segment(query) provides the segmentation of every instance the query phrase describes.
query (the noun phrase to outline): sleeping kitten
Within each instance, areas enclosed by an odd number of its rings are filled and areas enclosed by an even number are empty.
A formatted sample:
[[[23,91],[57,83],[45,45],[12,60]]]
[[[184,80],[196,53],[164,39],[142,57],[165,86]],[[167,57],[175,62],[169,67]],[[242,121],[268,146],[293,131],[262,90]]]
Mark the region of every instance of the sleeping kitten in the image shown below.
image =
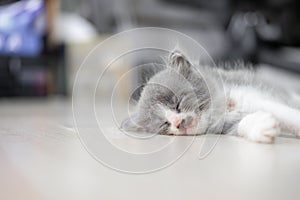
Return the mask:
[[[173,51],[169,56],[165,69],[157,73],[151,78],[143,89],[140,99],[137,106],[137,113],[122,122],[121,128],[126,131],[144,132],[173,135],[191,135],[211,133],[231,134],[244,137],[252,141],[266,143],[272,143],[281,130],[292,132],[296,135],[300,137],[300,103],[293,100],[292,96],[287,91],[269,86],[258,79],[253,71],[245,69],[242,65],[232,69],[218,68],[207,66],[196,66],[192,65],[185,55],[178,51]],[[222,80],[222,87],[219,86],[217,79]]]

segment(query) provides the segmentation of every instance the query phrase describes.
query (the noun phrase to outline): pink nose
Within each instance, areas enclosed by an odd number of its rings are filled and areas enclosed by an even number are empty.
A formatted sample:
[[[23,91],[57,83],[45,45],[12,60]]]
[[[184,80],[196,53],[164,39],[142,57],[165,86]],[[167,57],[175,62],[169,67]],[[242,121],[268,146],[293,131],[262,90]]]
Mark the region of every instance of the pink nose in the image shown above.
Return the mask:
[[[174,119],[173,123],[174,121],[174,125],[178,130],[182,121],[182,119],[181,118],[178,118]]]

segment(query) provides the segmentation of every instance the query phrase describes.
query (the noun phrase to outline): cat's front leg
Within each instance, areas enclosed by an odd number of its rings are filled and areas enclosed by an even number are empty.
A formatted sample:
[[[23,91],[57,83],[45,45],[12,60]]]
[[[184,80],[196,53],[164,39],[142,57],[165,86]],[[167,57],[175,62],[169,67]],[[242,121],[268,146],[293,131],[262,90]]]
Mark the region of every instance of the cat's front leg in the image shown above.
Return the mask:
[[[278,120],[274,118],[272,114],[262,111],[257,111],[257,112],[249,114],[242,118],[238,125],[238,135],[246,138],[249,140],[256,142],[267,143],[273,143],[275,139],[275,137],[281,132]]]

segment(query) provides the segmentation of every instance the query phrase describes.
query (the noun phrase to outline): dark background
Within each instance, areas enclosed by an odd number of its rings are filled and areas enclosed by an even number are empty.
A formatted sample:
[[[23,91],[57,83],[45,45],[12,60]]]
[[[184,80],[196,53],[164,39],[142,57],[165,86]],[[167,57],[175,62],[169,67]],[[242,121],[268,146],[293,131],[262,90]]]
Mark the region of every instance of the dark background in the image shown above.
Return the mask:
[[[53,0],[44,0],[45,8],[44,12],[46,28],[44,33],[40,39],[43,49],[33,55],[19,54],[15,52],[0,54],[0,97],[68,95],[69,75],[69,58],[66,54],[66,49],[70,49],[70,43],[74,42],[67,41],[64,37],[52,39],[56,32],[64,32],[62,26],[57,26],[62,20],[61,16],[71,15],[81,19],[91,26],[97,35],[110,35],[130,28],[150,26],[169,28],[183,32],[200,42],[208,51],[215,61],[224,61],[240,59],[256,64],[266,63],[275,68],[283,69],[295,73],[300,73],[300,2],[295,0],[173,0]],[[0,12],[3,12],[3,8],[20,1],[7,0],[0,2]],[[0,21],[0,25],[5,22]]]

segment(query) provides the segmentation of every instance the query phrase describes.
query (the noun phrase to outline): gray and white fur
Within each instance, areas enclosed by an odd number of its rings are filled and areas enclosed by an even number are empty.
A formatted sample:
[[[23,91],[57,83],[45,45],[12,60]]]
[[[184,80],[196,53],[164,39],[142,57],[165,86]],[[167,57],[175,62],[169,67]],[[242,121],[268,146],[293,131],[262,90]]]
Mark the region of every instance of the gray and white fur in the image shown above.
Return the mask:
[[[194,135],[210,133],[219,134],[228,134],[240,136],[252,141],[266,143],[272,143],[281,130],[293,132],[295,135],[300,136],[300,103],[293,100],[291,93],[282,89],[273,87],[265,83],[257,77],[253,70],[245,68],[243,63],[239,63],[234,66],[228,67],[215,67],[203,65],[192,65],[186,55],[176,50],[170,53],[168,60],[164,69],[155,74],[147,83],[143,89],[137,107],[137,112],[122,122],[121,128],[126,131],[143,132],[171,135]]]

